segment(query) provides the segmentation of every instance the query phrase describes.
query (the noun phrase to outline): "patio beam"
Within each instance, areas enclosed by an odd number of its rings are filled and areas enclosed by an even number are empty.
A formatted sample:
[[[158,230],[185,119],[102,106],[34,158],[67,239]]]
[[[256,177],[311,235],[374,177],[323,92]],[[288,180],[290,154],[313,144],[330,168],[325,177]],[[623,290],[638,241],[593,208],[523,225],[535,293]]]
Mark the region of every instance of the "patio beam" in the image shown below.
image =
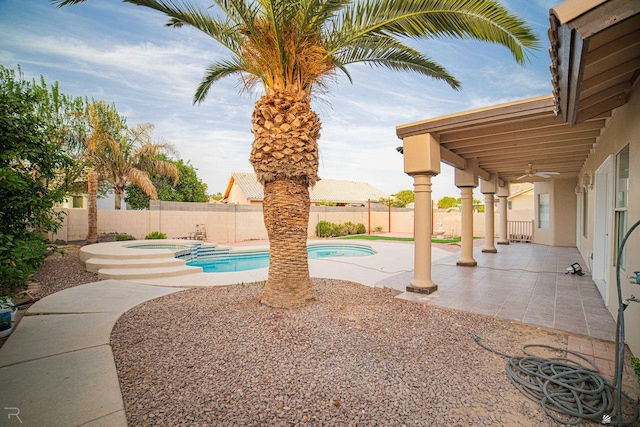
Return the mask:
[[[473,146],[455,149],[457,154],[462,156],[466,154],[472,155],[479,153],[504,152],[505,150],[516,151],[535,149],[563,148],[568,147],[591,146],[596,142],[599,135],[599,130],[596,135],[583,138],[579,138],[571,139],[560,136],[546,138],[543,140],[539,139],[530,139],[520,142],[510,141],[512,142],[499,142],[487,144],[480,144]]]
[[[545,140],[550,137],[559,136],[567,137],[568,139],[575,138],[590,137],[597,138],[604,127],[606,121],[604,119],[591,120],[572,128],[566,125],[541,128],[526,129],[519,132],[496,135],[491,133],[484,135],[477,135],[469,134],[461,135],[453,132],[440,134],[439,141],[449,149],[454,150],[461,148],[487,144],[506,142],[513,142],[531,140]]]
[[[467,163],[466,159],[458,155],[444,147],[440,144],[440,153],[441,161],[446,164],[455,168],[463,170],[467,168]]]

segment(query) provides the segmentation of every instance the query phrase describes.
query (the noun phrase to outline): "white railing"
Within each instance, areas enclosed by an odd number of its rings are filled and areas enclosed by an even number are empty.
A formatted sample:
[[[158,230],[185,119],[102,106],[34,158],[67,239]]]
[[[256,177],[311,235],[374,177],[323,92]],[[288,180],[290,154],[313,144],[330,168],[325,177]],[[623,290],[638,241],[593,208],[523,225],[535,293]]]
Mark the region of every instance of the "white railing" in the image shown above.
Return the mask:
[[[508,221],[508,233],[510,242],[529,242],[529,243],[533,241],[533,221]]]

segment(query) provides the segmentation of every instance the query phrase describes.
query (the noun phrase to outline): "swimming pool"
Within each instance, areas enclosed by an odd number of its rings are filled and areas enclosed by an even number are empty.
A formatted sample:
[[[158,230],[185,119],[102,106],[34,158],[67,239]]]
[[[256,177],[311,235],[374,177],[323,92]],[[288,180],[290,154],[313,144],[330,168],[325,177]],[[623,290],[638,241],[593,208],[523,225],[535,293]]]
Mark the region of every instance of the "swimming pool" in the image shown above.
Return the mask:
[[[199,258],[186,264],[190,266],[202,267],[205,273],[228,272],[243,271],[269,267],[269,254],[268,250],[243,253],[219,255]],[[333,257],[351,257],[368,256],[377,253],[369,247],[356,245],[311,245],[306,248],[310,259]]]

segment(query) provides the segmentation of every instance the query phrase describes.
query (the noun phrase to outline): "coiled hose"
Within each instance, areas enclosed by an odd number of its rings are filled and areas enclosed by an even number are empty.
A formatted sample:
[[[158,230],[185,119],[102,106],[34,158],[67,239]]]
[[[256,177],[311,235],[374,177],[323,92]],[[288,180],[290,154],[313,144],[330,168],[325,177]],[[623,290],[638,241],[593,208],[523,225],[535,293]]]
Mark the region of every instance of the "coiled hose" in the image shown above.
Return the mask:
[[[547,415],[562,424],[575,425],[585,419],[600,422],[613,413],[614,401],[612,391],[616,389],[608,380],[600,375],[597,368],[590,360],[579,354],[572,351],[539,344],[526,345],[521,350],[527,355],[523,357],[509,355],[493,349],[481,342],[481,338],[471,331],[470,333],[474,340],[485,349],[508,359],[506,372],[509,379],[522,394],[540,404]],[[585,361],[590,367],[585,366],[566,358],[545,358],[535,355],[527,350],[531,348],[543,348],[558,352],[570,353]],[[625,393],[618,390],[630,402],[635,414],[617,425],[623,426],[632,425],[638,418],[638,408],[633,399]]]
[[[509,359],[506,370],[509,379],[524,395],[541,405],[548,416],[563,424],[575,425],[585,419],[609,424],[614,418],[617,426],[622,427],[634,424],[639,418],[638,406],[634,400],[622,390],[622,378],[624,362],[624,308],[620,280],[620,268],[623,251],[630,235],[640,224],[638,220],[626,233],[619,247],[616,268],[616,278],[619,304],[616,340],[616,370],[613,384],[599,374],[596,366],[588,359],[577,353],[567,350],[539,344],[526,345],[521,350],[528,356],[524,357],[512,356],[493,349],[482,343],[480,337],[471,331],[470,334],[479,345],[489,351]],[[543,358],[530,353],[526,350],[533,347],[542,348],[574,355],[588,363],[590,368],[566,358]],[[622,413],[622,399],[624,395],[633,410],[633,415],[625,420]],[[616,399],[614,404],[612,390],[616,390]]]

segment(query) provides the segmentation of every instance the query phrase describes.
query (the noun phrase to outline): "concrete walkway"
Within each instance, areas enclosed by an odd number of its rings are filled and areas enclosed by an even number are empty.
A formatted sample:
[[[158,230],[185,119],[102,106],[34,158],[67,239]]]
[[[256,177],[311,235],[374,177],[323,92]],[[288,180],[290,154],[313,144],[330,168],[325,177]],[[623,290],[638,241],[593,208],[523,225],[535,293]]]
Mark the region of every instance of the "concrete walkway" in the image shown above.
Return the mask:
[[[28,311],[0,351],[0,403],[0,426],[96,426],[115,427],[127,425],[123,402],[110,343],[110,334],[118,318],[124,313],[142,302],[179,291],[184,289],[142,285],[119,281],[108,280],[74,287],[49,296],[35,303]]]

